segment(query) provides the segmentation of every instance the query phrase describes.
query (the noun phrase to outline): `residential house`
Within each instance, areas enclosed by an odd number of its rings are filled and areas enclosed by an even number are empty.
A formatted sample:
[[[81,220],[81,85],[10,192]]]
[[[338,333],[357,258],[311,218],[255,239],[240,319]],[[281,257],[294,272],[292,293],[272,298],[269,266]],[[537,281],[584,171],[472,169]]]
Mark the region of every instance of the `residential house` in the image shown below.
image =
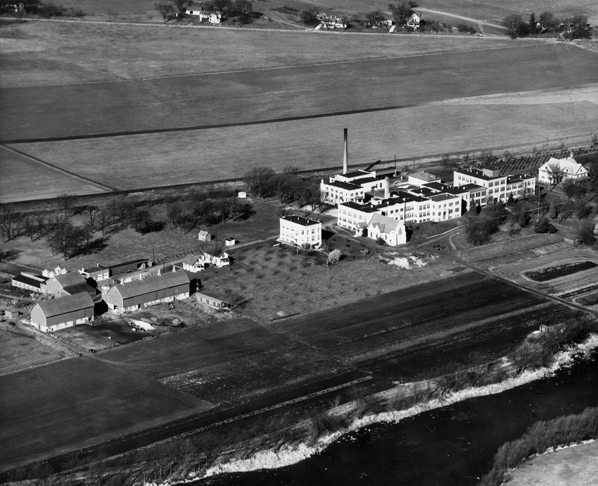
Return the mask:
[[[405,226],[402,221],[375,213],[372,217],[367,227],[368,233],[368,237],[375,240],[382,239],[390,246],[397,246],[407,243]]]
[[[546,184],[557,184],[567,179],[576,180],[582,180],[588,178],[589,172],[584,166],[576,161],[571,154],[571,156],[563,159],[557,159],[552,157],[538,169],[538,182]]]
[[[299,216],[285,216],[280,219],[280,236],[278,241],[289,244],[301,247],[316,248],[322,245],[322,224],[323,223]]]
[[[51,332],[81,324],[87,324],[93,321],[94,315],[94,303],[91,297],[86,293],[69,295],[56,298],[51,300],[38,302],[31,310],[31,324],[42,332]]]
[[[120,313],[138,310],[143,307],[154,305],[161,303],[188,298],[190,294],[190,280],[186,273],[178,271],[139,279],[128,283],[112,286],[105,294],[105,301],[109,308]]]
[[[203,258],[206,265],[210,265],[215,266],[219,268],[225,266],[230,266],[230,258],[228,254],[224,251],[220,252],[220,253],[213,255],[204,251]]]
[[[421,22],[421,16],[414,12],[408,19],[406,23],[407,27],[412,28],[415,30],[420,28]]]
[[[210,11],[206,10],[202,7],[199,9],[191,9],[187,8],[185,12],[188,15],[193,16],[198,18],[199,22],[217,24],[221,24],[222,20],[222,13],[218,11]]]
[[[191,255],[182,260],[183,270],[193,273],[197,273],[203,271],[206,267],[206,263],[203,255],[195,256]]]

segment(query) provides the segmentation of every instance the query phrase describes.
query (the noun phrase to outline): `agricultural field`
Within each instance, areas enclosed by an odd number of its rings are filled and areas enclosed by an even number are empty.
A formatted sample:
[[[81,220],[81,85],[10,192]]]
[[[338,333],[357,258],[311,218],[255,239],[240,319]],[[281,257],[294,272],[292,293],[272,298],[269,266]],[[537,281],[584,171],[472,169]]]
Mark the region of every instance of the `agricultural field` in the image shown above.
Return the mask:
[[[92,358],[81,357],[62,361],[0,377],[2,421],[3,425],[0,431],[0,440],[3,445],[2,469],[64,451],[66,448],[86,446],[102,442],[121,435],[211,408],[210,404],[174,390],[129,369]]]
[[[248,319],[237,319],[204,328],[177,330],[153,340],[126,347],[117,348],[101,353],[102,358],[113,363],[124,364],[127,368],[149,376],[167,385],[213,403],[230,406],[254,400],[263,395],[278,393],[349,371],[341,362],[277,333],[272,332]]]
[[[523,260],[494,267],[491,271],[514,282],[529,286],[550,294],[560,294],[598,282],[598,267],[590,264],[598,264],[598,252],[588,248],[573,248],[569,247],[546,255],[539,254],[536,258]],[[530,277],[530,272],[549,272],[556,277],[545,281],[537,281]],[[566,268],[579,270],[574,273],[566,274]]]
[[[55,197],[65,193],[77,195],[104,192],[106,189],[53,169],[29,158],[16,153],[0,145],[0,203]]]
[[[0,373],[5,373],[14,371],[32,366],[36,366],[60,359],[64,356],[57,351],[38,342],[31,336],[3,327],[0,331],[0,348],[2,351],[0,354]]]
[[[390,380],[409,380],[427,369],[439,367],[450,361],[458,361],[468,354],[475,352],[480,360],[489,361],[502,355],[543,323],[549,325],[581,314],[576,311],[484,276],[476,272],[469,272],[427,285],[421,285],[378,296],[336,309],[334,313],[323,312],[278,324],[277,330],[324,351],[351,361],[361,369]]]
[[[289,118],[327,116],[337,114],[384,110],[466,97],[513,92],[528,91],[531,85],[536,90],[581,86],[598,82],[598,72],[586,67],[596,61],[597,54],[572,46],[533,43],[508,47],[381,60],[365,60],[278,69],[229,72],[204,75],[190,75],[124,82],[100,82],[61,86],[48,86],[42,91],[37,88],[8,88],[0,103],[3,119],[1,138],[6,141],[85,136],[115,133],[126,135],[139,131],[217,127],[222,125],[282,121]]]

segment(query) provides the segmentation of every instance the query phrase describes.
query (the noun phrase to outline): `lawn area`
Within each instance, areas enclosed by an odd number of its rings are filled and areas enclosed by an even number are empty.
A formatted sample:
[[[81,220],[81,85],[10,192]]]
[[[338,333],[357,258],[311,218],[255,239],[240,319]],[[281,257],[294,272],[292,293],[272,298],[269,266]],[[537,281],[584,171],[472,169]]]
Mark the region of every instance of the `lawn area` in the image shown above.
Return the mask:
[[[81,325],[68,328],[55,332],[54,336],[59,340],[75,345],[84,350],[93,349],[97,351],[117,346],[119,344],[128,344],[138,341],[152,335],[150,333],[142,332],[135,332],[128,324],[121,320],[101,321],[93,324],[93,326]]]
[[[5,373],[14,371],[32,366],[36,366],[60,359],[63,357],[59,352],[49,347],[43,345],[30,336],[20,332],[8,329],[3,326],[0,332],[0,347],[2,351],[0,354],[0,373]]]
[[[57,454],[71,447],[80,447],[101,442],[117,436],[210,408],[210,404],[184,394],[124,367],[85,357],[62,361],[8,375],[0,376],[2,423],[0,430],[0,439],[3,445],[2,469],[22,463],[36,460],[51,454]]]

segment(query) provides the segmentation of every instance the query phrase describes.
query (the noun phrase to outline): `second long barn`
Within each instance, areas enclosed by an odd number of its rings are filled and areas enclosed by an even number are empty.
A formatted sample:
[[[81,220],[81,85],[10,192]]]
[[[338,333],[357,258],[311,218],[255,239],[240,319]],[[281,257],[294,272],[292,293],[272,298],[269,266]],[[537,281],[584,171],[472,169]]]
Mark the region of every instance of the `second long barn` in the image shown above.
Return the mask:
[[[108,307],[116,312],[126,312],[138,310],[143,307],[176,300],[188,298],[190,294],[190,280],[187,274],[182,271],[178,271],[161,275],[153,276],[119,285],[115,285],[109,289],[105,296],[105,300]]]

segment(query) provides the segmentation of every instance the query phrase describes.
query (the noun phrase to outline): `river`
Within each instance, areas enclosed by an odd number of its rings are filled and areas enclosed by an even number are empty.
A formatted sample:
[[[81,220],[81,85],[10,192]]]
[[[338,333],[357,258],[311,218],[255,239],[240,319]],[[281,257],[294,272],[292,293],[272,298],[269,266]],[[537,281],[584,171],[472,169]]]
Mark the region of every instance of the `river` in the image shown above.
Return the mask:
[[[332,485],[369,485],[460,486],[475,485],[480,477],[490,470],[494,453],[502,443],[519,438],[537,420],[548,420],[558,416],[579,413],[586,407],[598,405],[598,351],[594,350],[591,360],[578,361],[573,367],[559,370],[554,377],[540,380],[495,395],[473,398],[439,409],[429,411],[395,424],[381,424],[370,426],[345,436],[317,455],[292,466],[282,468],[216,476],[192,483],[196,485],[231,485],[248,486],[289,485],[305,486]]]

